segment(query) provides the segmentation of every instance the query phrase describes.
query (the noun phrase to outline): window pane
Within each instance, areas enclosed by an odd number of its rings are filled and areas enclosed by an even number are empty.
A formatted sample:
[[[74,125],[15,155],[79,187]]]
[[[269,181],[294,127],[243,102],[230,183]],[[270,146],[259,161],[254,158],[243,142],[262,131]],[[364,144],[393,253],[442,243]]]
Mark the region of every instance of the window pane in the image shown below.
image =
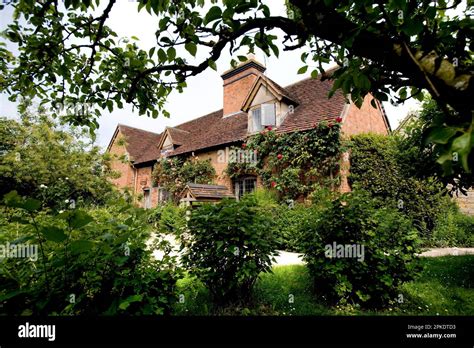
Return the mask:
[[[262,110],[261,114],[262,124],[264,126],[275,126],[276,122],[276,114],[275,105],[276,104],[273,103],[269,104],[262,104]]]
[[[245,182],[245,193],[249,193],[253,191],[255,187],[255,179],[251,178],[252,179],[246,179]]]
[[[258,131],[262,129],[261,114],[261,109],[259,108],[255,108],[257,109],[252,110],[252,117],[253,131]]]

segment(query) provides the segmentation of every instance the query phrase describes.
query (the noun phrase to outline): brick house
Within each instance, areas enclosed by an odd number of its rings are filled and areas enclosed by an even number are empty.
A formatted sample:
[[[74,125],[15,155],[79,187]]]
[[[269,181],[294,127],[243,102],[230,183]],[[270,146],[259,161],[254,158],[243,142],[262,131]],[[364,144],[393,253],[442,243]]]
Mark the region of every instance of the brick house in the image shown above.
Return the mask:
[[[253,189],[261,184],[259,177],[248,177],[232,180],[225,174],[226,164],[218,160],[218,152],[233,145],[240,146],[247,137],[267,126],[271,126],[278,132],[286,133],[308,130],[321,121],[333,122],[339,117],[343,118],[341,129],[344,136],[370,132],[384,134],[390,133],[390,126],[382,105],[376,100],[377,109],[371,106],[372,96],[367,96],[359,110],[352,102],[348,103],[340,91],[336,92],[332,98],[328,99],[327,95],[332,86],[329,71],[320,78],[316,79],[307,78],[283,88],[265,75],[265,66],[251,58],[223,74],[223,108],[219,110],[174,127],[168,127],[160,134],[119,124],[116,129],[107,149],[111,154],[122,156],[126,161],[115,160],[112,164],[112,169],[121,172],[121,177],[113,181],[119,188],[127,188],[135,194],[143,194],[143,198],[139,204],[145,207],[151,207],[166,199],[166,192],[159,187],[154,187],[151,177],[153,166],[161,156],[198,156],[200,160],[210,159],[216,173],[215,184],[226,187],[233,194],[241,194]],[[343,179],[341,190],[345,191],[350,190],[347,181]]]

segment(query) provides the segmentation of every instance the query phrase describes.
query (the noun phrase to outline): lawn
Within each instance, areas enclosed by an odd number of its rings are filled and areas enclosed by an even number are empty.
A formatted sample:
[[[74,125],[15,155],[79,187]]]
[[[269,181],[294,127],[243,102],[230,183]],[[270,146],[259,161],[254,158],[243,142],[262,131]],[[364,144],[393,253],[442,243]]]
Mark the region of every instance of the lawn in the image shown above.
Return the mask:
[[[422,258],[423,271],[417,279],[411,282],[404,284],[400,290],[402,303],[394,302],[392,306],[380,311],[366,311],[349,306],[342,307],[325,305],[323,298],[315,298],[311,292],[311,281],[305,265],[277,266],[273,268],[273,274],[263,274],[257,283],[254,291],[253,302],[245,307],[235,307],[214,311],[205,287],[198,281],[188,277],[179,281],[178,285],[179,291],[183,294],[182,301],[175,306],[176,315],[320,315],[474,315],[474,255],[466,256],[449,256],[434,258]]]

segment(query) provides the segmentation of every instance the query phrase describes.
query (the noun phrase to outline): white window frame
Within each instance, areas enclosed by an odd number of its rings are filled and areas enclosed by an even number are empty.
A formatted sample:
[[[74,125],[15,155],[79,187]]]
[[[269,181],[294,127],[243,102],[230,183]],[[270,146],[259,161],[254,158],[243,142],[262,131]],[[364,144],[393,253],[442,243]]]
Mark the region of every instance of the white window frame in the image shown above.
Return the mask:
[[[252,133],[260,131],[269,126],[276,127],[276,121],[277,117],[276,112],[276,103],[272,102],[273,103],[264,103],[257,106],[250,110],[250,116],[249,125],[250,123],[249,131]],[[256,116],[257,112],[260,114],[258,118]],[[257,118],[260,122],[255,122]]]

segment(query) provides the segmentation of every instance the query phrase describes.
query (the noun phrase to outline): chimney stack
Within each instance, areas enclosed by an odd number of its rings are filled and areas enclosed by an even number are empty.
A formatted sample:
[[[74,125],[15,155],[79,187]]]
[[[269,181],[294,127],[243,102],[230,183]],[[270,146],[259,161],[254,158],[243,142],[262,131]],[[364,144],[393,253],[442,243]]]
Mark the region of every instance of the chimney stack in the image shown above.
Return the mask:
[[[241,107],[250,89],[255,81],[266,69],[261,63],[257,61],[253,55],[249,55],[248,60],[241,63],[234,68],[227,71],[223,74],[221,76],[223,80],[223,115],[224,117],[241,112]]]

